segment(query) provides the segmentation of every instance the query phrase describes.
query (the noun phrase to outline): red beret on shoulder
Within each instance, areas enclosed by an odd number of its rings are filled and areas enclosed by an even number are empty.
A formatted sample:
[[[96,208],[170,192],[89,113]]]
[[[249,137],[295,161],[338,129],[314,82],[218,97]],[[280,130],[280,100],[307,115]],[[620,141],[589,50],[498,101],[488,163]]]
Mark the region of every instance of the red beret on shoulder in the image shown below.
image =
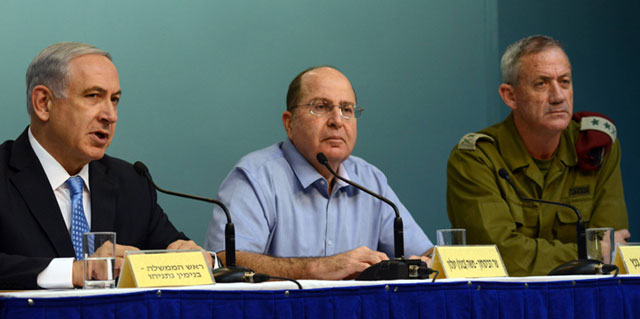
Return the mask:
[[[581,169],[591,171],[600,169],[604,156],[610,149],[613,142],[615,141],[617,132],[613,121],[609,118],[599,113],[583,111],[579,112],[573,114],[573,120],[577,121],[580,125],[580,132],[576,144],[576,148],[578,159],[578,165]]]

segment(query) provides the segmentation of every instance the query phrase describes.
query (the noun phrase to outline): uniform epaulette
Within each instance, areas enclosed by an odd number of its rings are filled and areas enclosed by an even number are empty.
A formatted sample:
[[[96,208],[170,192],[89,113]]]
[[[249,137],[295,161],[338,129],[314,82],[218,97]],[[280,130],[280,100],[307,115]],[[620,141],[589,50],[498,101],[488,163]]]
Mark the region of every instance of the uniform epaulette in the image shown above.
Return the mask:
[[[493,144],[494,140],[495,139],[488,135],[481,133],[467,133],[467,134],[463,136],[460,140],[458,144],[458,149],[463,150],[475,150],[477,141],[481,139],[486,139],[492,142]]]

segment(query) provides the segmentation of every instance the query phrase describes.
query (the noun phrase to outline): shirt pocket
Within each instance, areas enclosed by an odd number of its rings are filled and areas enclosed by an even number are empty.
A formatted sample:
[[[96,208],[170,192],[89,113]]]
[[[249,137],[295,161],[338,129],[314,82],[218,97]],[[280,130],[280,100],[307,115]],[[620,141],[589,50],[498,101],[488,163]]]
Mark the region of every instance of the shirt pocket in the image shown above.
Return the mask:
[[[576,243],[576,224],[578,219],[574,211],[569,208],[557,207],[557,218],[558,222],[556,225],[554,237],[562,242],[569,242]],[[567,203],[576,207],[580,213],[585,224],[587,226],[591,218],[591,212],[593,205],[593,199],[584,197],[581,198],[563,199],[562,202]]]
[[[516,224],[517,231],[529,237],[537,237],[538,221],[539,214],[537,205],[530,203],[511,200],[508,200],[508,204],[514,220]]]
[[[578,198],[563,199],[562,202],[567,203],[576,207],[578,211],[581,215],[583,220],[587,225],[590,220],[593,207],[593,199],[590,197],[576,197]],[[577,223],[577,217],[575,213],[572,209],[568,208],[561,208],[559,207],[557,215],[558,219],[561,224],[573,224]]]

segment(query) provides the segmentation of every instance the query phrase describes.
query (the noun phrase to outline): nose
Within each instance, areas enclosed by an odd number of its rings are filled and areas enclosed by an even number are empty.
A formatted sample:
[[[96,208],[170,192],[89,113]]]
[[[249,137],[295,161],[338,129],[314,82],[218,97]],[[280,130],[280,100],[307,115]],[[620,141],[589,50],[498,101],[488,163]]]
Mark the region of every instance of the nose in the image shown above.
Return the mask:
[[[102,109],[99,115],[100,116],[99,120],[109,124],[116,123],[118,118],[117,115],[117,105],[113,102],[109,100],[106,100],[103,104]]]
[[[330,126],[334,127],[339,128],[343,125],[343,121],[344,119],[341,112],[340,108],[336,106],[335,105],[327,115],[328,116],[328,120],[327,124]]]
[[[549,99],[551,104],[559,104],[564,102],[566,98],[565,94],[563,89],[557,81],[553,81],[550,86]]]

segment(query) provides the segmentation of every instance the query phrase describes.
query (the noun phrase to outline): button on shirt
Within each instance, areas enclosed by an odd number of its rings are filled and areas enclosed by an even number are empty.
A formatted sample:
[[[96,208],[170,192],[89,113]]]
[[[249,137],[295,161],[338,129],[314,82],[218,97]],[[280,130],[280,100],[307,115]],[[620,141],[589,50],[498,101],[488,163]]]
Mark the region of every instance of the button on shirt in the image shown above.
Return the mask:
[[[317,171],[297,150],[289,139],[249,154],[240,160],[221,185],[218,196],[229,208],[236,229],[236,245],[238,250],[270,255],[277,257],[315,257],[335,255],[362,246],[386,253],[391,259],[395,256],[393,241],[393,222],[395,214],[392,208],[385,203],[341,181],[337,181],[329,195],[327,182]],[[358,157],[351,156],[339,166],[338,174],[385,196],[397,205],[404,222],[405,256],[422,255],[433,245],[388,185],[386,178],[380,170]],[[221,209],[215,207],[207,232],[205,243],[206,249],[214,251],[224,250],[224,226],[227,220]]]

